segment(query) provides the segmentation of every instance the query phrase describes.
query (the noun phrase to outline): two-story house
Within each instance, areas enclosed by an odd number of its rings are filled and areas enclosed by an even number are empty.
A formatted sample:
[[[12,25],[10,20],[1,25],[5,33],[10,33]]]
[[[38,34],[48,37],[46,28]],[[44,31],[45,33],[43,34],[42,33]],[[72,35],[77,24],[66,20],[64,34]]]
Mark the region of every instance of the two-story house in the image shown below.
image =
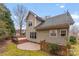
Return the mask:
[[[31,11],[29,11],[27,16],[26,17],[26,34],[27,40],[34,42],[41,43],[39,42],[44,40],[49,43],[52,43],[64,46],[66,46],[68,41],[68,37],[69,29],[70,25],[74,24],[74,22],[69,12],[64,13],[56,16],[50,17],[45,18],[45,19],[40,17]]]

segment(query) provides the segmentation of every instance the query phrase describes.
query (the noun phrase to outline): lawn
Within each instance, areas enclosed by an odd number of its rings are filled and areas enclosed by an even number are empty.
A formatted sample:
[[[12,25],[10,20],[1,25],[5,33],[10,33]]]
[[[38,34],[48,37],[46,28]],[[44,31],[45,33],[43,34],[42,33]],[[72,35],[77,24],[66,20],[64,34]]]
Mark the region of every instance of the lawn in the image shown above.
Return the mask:
[[[0,56],[46,56],[49,55],[45,52],[41,51],[33,51],[21,50],[16,48],[16,44],[12,43],[9,43],[6,47],[5,51],[2,53],[0,53]]]
[[[79,43],[78,43],[74,45],[72,45],[73,49],[73,55],[75,56],[79,56]]]

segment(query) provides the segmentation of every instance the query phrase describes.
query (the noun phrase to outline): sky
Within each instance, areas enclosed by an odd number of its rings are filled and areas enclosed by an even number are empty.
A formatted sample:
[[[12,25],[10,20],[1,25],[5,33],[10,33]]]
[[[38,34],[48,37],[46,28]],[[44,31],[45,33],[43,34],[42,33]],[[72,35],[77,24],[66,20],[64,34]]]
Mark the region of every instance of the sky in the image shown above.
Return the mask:
[[[27,4],[23,4],[26,8],[27,10],[31,10],[32,11],[36,14],[42,17],[49,16],[54,16],[64,13],[68,10],[70,13],[72,17],[75,22],[76,25],[79,25],[79,4],[77,3],[25,3]],[[12,3],[8,3],[4,5],[10,10],[12,15],[14,16],[11,17],[15,16],[13,14],[14,12],[15,7],[16,9],[17,4]],[[17,28],[18,30],[18,23],[16,23],[16,20],[12,18],[12,19],[14,22],[16,30]],[[25,25],[24,28],[26,27]]]

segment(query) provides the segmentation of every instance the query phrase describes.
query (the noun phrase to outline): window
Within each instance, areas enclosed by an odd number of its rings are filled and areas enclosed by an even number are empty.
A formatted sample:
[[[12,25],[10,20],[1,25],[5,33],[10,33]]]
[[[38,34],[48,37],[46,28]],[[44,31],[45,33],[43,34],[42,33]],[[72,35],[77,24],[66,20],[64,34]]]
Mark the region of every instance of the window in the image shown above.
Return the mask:
[[[66,36],[66,30],[62,29],[64,30],[61,30],[61,36]]]
[[[28,26],[32,26],[32,22],[30,20],[28,23]]]
[[[30,32],[30,38],[36,39],[36,32]]]
[[[55,30],[50,30],[49,32],[49,36],[56,36],[57,31]]]

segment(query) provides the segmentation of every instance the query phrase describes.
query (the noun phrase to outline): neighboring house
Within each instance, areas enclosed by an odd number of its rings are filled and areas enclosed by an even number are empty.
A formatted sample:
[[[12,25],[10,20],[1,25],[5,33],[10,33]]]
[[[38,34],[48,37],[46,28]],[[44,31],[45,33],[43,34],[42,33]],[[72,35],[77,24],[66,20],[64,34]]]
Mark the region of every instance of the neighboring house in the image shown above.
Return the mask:
[[[26,17],[26,34],[27,40],[39,43],[41,43],[39,42],[44,40],[49,43],[53,43],[64,46],[66,45],[68,41],[68,36],[69,30],[70,24],[71,26],[74,22],[69,12],[67,12],[63,14],[58,15],[53,17],[48,17],[45,19],[42,18],[37,15],[31,11],[29,11],[27,16]]]

